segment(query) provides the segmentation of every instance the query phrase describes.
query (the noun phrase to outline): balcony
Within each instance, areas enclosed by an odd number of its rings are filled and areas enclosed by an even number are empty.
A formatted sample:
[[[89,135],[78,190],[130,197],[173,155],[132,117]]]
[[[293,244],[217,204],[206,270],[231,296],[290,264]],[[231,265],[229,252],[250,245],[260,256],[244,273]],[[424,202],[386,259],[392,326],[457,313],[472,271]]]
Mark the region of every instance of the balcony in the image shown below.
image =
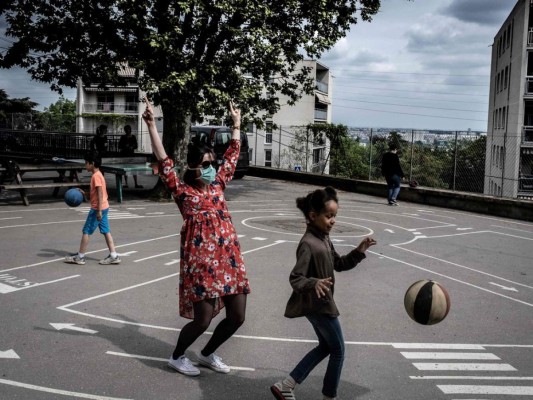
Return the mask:
[[[315,88],[321,92],[326,93],[328,93],[329,88],[328,84],[319,81],[315,81]]]
[[[528,31],[527,42],[527,46],[533,46],[533,28],[529,28]]]
[[[82,103],[82,113],[101,113],[124,114],[138,114],[139,103],[135,102],[119,103],[105,103],[100,102],[96,103]]]
[[[533,147],[533,126],[524,126],[522,132],[522,139],[521,143],[523,147]]]
[[[525,80],[524,94],[527,95],[533,96],[533,76],[527,76],[526,75]]]

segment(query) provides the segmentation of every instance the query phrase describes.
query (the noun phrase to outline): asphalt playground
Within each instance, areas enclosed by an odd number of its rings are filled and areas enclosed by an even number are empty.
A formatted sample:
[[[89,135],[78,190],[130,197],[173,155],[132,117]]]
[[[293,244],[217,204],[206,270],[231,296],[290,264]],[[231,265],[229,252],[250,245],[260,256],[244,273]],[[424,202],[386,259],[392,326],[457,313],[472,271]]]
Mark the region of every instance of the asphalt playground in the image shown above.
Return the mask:
[[[268,386],[286,375],[315,343],[314,334],[307,320],[283,318],[284,307],[291,291],[287,276],[294,265],[296,247],[306,225],[295,205],[295,198],[314,190],[315,186],[250,177],[230,182],[225,194],[238,233],[252,289],[248,301],[246,321],[239,331],[216,352],[233,368],[226,376],[201,367],[200,377],[186,377],[166,367],[181,327],[188,322],[178,316],[179,231],[182,221],[175,204],[148,201],[140,190],[126,189],[123,203],[115,202],[113,176],[107,176],[110,193],[110,226],[123,263],[104,267],[97,262],[108,254],[102,235],[93,234],[84,266],[64,264],[63,256],[77,250],[89,204],[73,208],[45,193],[33,192],[29,207],[23,206],[16,191],[0,195],[0,399],[184,400],[273,399]],[[533,399],[533,223],[404,202],[391,208],[383,198],[339,191],[339,215],[331,238],[339,254],[347,253],[369,234],[379,242],[356,269],[338,274],[335,293],[346,343],[346,357],[338,396],[339,400],[447,399],[452,400]],[[438,325],[422,326],[409,319],[402,304],[406,288],[420,279],[435,279],[447,289],[451,299],[450,315]],[[323,362],[296,391],[297,399],[321,400],[321,384],[325,369]],[[187,353],[193,361],[221,315]],[[155,183],[155,176],[140,176],[140,182],[148,188]]]

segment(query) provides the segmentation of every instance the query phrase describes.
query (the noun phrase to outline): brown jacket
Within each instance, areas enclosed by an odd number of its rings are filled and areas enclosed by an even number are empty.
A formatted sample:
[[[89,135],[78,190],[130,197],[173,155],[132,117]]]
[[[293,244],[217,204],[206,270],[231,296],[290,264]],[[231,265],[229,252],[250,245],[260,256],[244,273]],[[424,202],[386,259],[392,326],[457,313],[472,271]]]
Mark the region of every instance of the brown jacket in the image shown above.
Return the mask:
[[[293,291],[286,307],[285,316],[289,318],[300,317],[312,313],[327,314],[333,316],[338,316],[339,312],[333,299],[335,278],[334,271],[345,271],[353,268],[366,257],[364,253],[354,250],[341,257],[335,250],[329,236],[309,225],[297,248],[297,262],[291,273],[289,278]],[[319,299],[316,294],[315,287],[317,280],[332,277],[333,284],[325,296]]]

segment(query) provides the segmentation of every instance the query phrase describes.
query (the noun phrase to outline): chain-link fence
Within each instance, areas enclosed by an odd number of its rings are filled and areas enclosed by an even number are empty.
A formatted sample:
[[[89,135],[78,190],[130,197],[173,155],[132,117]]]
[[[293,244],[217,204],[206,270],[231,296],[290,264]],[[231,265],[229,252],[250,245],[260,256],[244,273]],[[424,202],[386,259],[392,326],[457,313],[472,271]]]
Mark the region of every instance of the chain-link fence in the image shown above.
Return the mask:
[[[398,145],[401,164],[407,180],[416,182],[423,187],[483,194],[492,196],[533,200],[533,130],[516,134],[504,133],[487,134],[482,132],[438,131],[418,130],[350,129],[348,137],[333,143],[323,137],[315,137],[306,126],[281,126],[271,132],[258,131],[251,133],[250,143],[256,154],[251,159],[251,164],[267,166],[376,181],[384,181],[381,171],[382,156],[388,151],[389,143],[393,142]]]

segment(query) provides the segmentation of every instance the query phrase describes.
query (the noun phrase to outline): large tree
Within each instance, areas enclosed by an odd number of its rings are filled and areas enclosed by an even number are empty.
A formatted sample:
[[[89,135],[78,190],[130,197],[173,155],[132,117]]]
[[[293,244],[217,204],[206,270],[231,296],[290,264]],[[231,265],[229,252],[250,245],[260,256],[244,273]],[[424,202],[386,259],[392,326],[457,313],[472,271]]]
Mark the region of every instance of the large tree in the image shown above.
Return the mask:
[[[164,145],[169,154],[182,156],[184,138],[191,120],[201,120],[202,114],[223,117],[228,100],[233,99],[244,115],[255,117],[263,113],[274,114],[279,108],[279,93],[287,95],[292,103],[298,99],[302,91],[311,92],[316,84],[306,68],[298,68],[298,63],[305,58],[317,59],[343,37],[358,18],[369,21],[379,8],[381,0],[164,0],[31,0],[1,0],[0,17],[4,18],[7,26],[6,33],[13,42],[0,58],[0,67],[22,66],[37,80],[50,83],[52,88],[60,92],[62,87],[74,87],[79,77],[85,82],[112,84],[120,82],[118,71],[120,64],[125,63],[139,71],[139,84],[162,109],[164,117]]]

